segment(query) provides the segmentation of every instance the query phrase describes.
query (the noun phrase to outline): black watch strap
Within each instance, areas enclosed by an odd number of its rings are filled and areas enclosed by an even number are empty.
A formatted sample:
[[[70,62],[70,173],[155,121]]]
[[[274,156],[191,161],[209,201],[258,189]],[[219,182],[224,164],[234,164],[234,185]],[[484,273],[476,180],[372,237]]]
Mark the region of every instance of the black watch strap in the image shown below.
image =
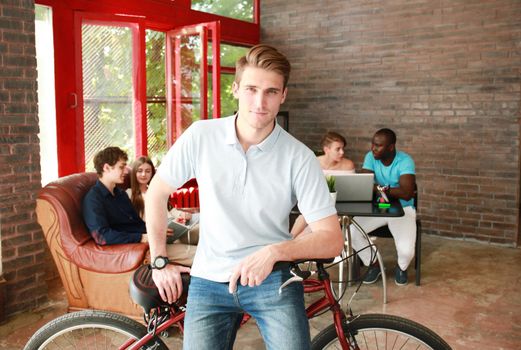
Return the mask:
[[[168,258],[169,257],[161,256],[157,256],[150,265],[152,269],[155,269],[160,270],[166,267],[170,262]]]

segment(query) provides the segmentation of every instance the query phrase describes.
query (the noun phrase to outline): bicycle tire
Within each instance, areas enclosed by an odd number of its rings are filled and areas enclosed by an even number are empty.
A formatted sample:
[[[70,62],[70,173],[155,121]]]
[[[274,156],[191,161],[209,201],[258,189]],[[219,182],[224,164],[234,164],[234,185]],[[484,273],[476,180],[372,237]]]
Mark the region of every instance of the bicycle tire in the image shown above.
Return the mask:
[[[143,337],[147,332],[146,327],[139,323],[122,315],[96,310],[86,310],[63,315],[51,321],[38,330],[29,340],[23,350],[41,350],[64,349],[77,350],[91,348],[94,343],[96,349],[117,349],[130,338],[139,339]],[[169,350],[162,340],[156,336],[145,345],[140,349]]]
[[[343,328],[350,344],[356,343],[359,350],[388,349],[421,349],[444,350],[451,350],[451,347],[439,336],[435,332],[420,324],[410,320],[396,316],[381,314],[367,314],[356,317],[350,322],[343,321]],[[311,346],[312,350],[337,349],[341,349],[334,323],[320,332],[317,336],[313,338]]]

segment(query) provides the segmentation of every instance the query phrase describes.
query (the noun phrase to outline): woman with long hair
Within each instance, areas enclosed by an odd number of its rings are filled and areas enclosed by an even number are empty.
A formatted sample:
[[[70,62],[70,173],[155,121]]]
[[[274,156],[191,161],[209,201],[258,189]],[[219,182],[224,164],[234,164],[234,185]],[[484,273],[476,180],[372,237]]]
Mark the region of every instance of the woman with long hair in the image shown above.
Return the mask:
[[[149,184],[156,171],[153,163],[149,157],[145,156],[141,156],[132,163],[131,180],[131,187],[126,190],[136,211],[144,221],[145,219],[145,198],[148,187]],[[188,235],[184,235],[180,238],[180,242],[191,245],[197,245],[199,238],[199,225],[197,224],[190,229]],[[169,217],[174,220],[183,219],[183,221],[190,220],[192,215],[189,213],[172,208],[169,212]],[[172,229],[170,227],[168,232],[172,233]]]
[[[131,187],[127,189],[127,192],[135,209],[142,219],[145,220],[145,212],[144,199],[150,182],[156,171],[152,160],[146,156],[141,156],[132,163],[131,180]]]

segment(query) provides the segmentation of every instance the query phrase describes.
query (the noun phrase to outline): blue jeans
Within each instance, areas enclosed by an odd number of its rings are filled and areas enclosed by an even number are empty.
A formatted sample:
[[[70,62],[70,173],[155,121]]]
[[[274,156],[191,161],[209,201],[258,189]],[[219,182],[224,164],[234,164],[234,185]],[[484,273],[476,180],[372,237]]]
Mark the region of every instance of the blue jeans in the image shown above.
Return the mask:
[[[238,285],[237,291],[233,294],[228,293],[228,283],[215,282],[195,277],[191,278],[188,296],[183,349],[188,350],[215,349],[232,349],[238,327],[245,312],[249,314],[255,318],[267,349],[305,350],[310,348],[310,337],[308,320],[305,311],[304,302],[303,287],[301,283],[293,283],[285,287],[279,296],[278,290],[282,283],[291,277],[290,272],[286,269],[272,272],[260,286],[253,287]]]

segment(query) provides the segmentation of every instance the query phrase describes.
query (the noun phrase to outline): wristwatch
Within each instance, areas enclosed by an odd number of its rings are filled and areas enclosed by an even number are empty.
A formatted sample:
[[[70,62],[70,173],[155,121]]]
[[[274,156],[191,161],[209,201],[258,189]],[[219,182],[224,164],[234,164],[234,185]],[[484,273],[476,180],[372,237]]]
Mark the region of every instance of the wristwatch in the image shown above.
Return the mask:
[[[164,268],[169,264],[169,260],[168,257],[162,256],[157,256],[152,263],[151,266],[152,269],[156,269],[160,270]]]

